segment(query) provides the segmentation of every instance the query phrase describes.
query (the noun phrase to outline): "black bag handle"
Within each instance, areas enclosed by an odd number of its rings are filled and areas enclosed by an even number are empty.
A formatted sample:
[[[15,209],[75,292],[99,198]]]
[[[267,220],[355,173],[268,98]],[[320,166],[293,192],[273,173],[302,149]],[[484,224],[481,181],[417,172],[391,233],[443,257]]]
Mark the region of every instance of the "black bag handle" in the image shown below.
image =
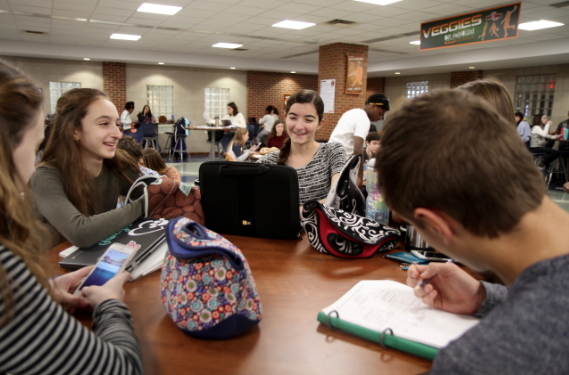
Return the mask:
[[[219,172],[221,175],[232,176],[241,176],[260,175],[266,173],[271,169],[269,167],[261,164],[251,167],[239,166],[221,165],[219,168]]]

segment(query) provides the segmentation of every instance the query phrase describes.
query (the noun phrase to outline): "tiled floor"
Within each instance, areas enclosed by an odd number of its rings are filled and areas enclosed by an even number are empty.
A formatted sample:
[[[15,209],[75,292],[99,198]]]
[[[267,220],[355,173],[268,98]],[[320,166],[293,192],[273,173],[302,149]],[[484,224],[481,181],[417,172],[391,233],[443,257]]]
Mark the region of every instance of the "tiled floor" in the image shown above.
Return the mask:
[[[165,160],[167,165],[175,167],[180,173],[182,177],[182,182],[191,183],[198,179],[199,173],[199,168],[201,164],[207,160],[207,155],[195,155],[191,157],[191,162],[186,161],[182,162],[178,161],[170,162],[167,160]],[[215,160],[223,160],[219,155]]]
[[[192,156],[192,162],[185,161],[183,162],[178,161],[170,162],[166,161],[167,165],[175,167],[181,173],[183,182],[192,183],[198,178],[200,165],[207,160],[207,155],[199,155],[197,156]],[[556,186],[552,184],[548,191],[548,196],[561,207],[566,211],[569,212],[569,194],[565,194],[561,186]],[[218,156],[216,160],[222,160],[222,158]]]

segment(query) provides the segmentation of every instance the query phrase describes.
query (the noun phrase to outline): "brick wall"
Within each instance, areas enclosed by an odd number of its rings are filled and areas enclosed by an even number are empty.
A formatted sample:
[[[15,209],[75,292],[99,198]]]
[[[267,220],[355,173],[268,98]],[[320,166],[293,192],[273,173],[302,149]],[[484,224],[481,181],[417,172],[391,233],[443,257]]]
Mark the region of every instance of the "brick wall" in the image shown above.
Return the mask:
[[[275,106],[279,111],[279,118],[284,121],[284,94],[292,94],[301,89],[318,90],[318,77],[314,75],[252,71],[248,71],[247,76],[247,115],[256,117],[257,121],[265,114],[265,108],[269,105]]]
[[[319,50],[319,72],[318,81],[329,79],[336,79],[335,90],[335,106],[333,114],[325,114],[324,118],[325,122],[323,127],[317,133],[316,138],[327,140],[330,136],[342,114],[351,109],[356,108],[363,108],[365,104],[365,97],[367,81],[368,51],[367,46],[338,43],[329,45],[321,46]],[[362,94],[345,94],[347,69],[347,52],[364,54],[363,73],[362,81],[364,82],[362,89]]]
[[[368,78],[367,81],[367,91],[365,97],[366,99],[373,94],[378,93],[385,93],[385,78],[383,77],[376,77],[374,78]]]
[[[103,62],[103,88],[110,99],[116,106],[119,114],[123,111],[126,101],[126,63]]]
[[[470,71],[451,72],[450,83],[450,88],[455,88],[463,84],[474,81],[478,79],[483,79],[483,70],[468,70]]]

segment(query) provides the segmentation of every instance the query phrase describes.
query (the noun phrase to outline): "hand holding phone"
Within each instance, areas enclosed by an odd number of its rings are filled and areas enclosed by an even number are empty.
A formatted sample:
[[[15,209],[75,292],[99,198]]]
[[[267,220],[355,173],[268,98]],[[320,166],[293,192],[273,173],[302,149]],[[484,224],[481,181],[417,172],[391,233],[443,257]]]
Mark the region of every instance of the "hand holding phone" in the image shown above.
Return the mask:
[[[77,309],[84,309],[89,305],[81,296],[73,294],[82,281],[91,271],[95,267],[91,266],[88,266],[75,271],[57,276],[48,280],[50,287],[53,299],[62,306],[64,310],[73,313]]]
[[[122,301],[124,300],[124,285],[130,278],[130,273],[126,272],[123,272],[110,279],[107,283],[102,286],[93,286],[85,287],[81,290],[81,294],[90,305],[95,308],[102,302],[110,299],[114,299]]]
[[[120,279],[124,277],[121,273],[135,256],[136,252],[133,248],[118,244],[112,244],[104,254],[99,261],[87,276],[80,284],[75,293],[77,295],[81,295],[87,297],[82,290],[83,288],[94,287],[100,287],[106,284],[117,275],[121,274]],[[120,283],[121,290],[124,282]],[[111,283],[112,287],[115,283]],[[91,301],[87,301],[92,305]]]

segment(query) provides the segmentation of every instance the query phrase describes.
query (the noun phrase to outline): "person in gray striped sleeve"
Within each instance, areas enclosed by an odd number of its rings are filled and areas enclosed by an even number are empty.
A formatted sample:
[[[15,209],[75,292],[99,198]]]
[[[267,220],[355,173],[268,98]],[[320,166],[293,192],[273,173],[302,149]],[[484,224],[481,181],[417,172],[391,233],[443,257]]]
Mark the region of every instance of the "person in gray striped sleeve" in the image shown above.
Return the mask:
[[[84,288],[81,296],[73,296],[73,291],[91,269],[86,268],[48,280],[45,275],[40,260],[48,231],[34,217],[29,180],[34,172],[35,153],[44,137],[42,93],[22,72],[6,63],[0,61],[0,181],[0,291],[0,374],[144,374],[140,348],[134,333],[132,318],[128,309],[122,300],[124,296],[123,284],[130,278],[128,273],[121,274],[100,287],[95,286]],[[89,307],[94,308],[92,332],[66,312]]]

